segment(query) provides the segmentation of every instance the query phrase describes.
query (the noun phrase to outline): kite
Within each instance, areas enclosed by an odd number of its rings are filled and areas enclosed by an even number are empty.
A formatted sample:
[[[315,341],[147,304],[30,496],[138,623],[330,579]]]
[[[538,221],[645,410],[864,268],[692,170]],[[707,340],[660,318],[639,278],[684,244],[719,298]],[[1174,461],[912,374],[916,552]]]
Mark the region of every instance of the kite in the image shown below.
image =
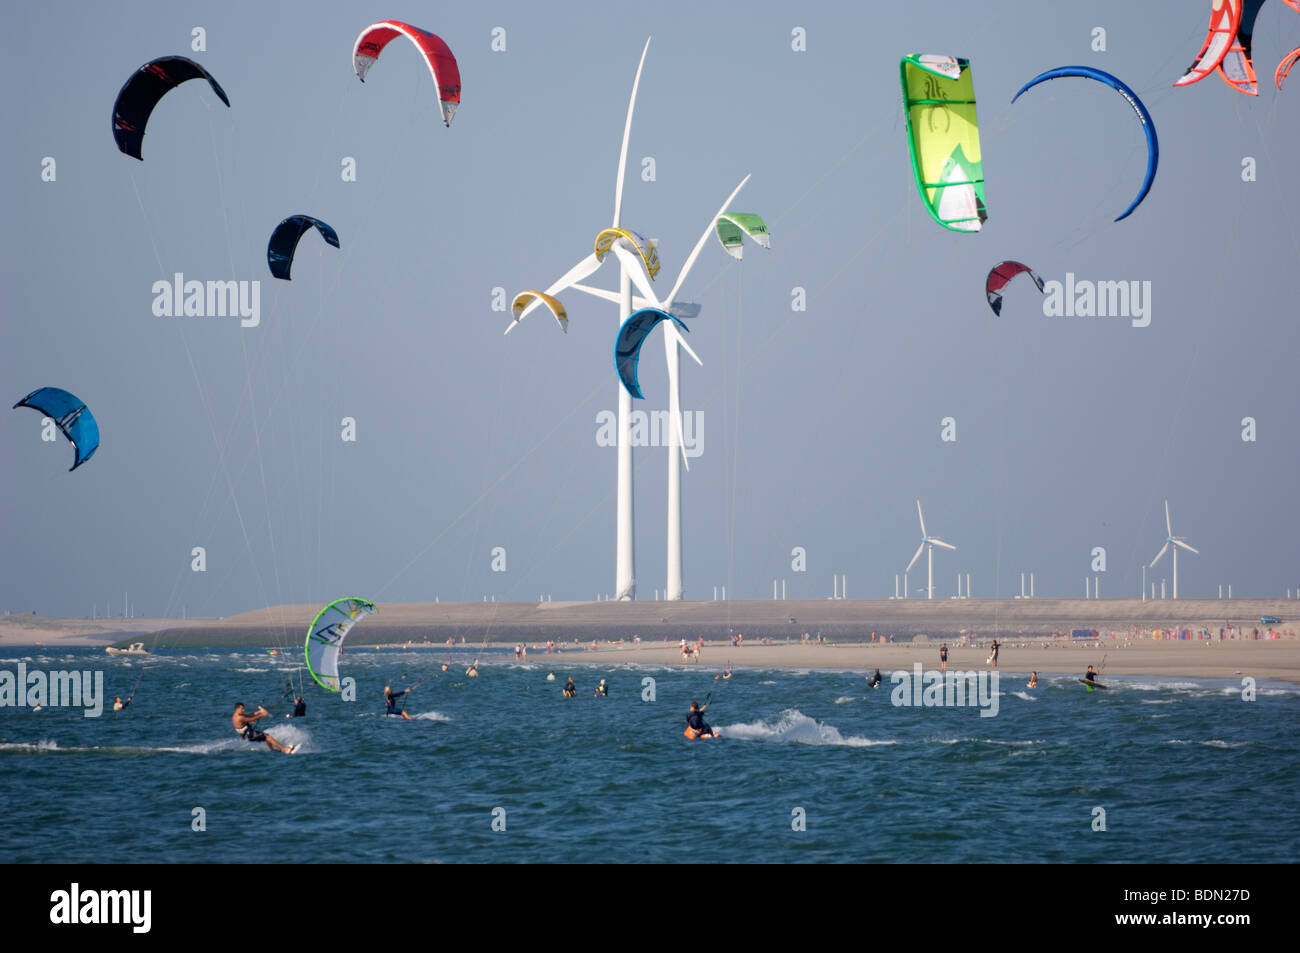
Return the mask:
[[[1291,69],[1300,58],[1300,46],[1285,56],[1279,63],[1275,73],[1275,84],[1280,91]]]
[[[929,212],[936,222],[952,231],[978,232],[987,218],[981,153],[970,63],[965,59],[929,54],[912,54],[899,61],[910,152],[916,184]]]
[[[1101,70],[1083,66],[1067,66],[1044,72],[1027,83],[1012,98],[1012,104],[1027,90],[1043,82],[1057,78],[1068,77],[1089,78],[1110,86],[1129,102],[1143,127],[1148,147],[1148,163],[1143,183],[1135,199],[1114,221],[1123,220],[1142,202],[1152,186],[1157,170],[1159,153],[1157,136],[1153,121],[1145,106],[1133,91],[1118,78]]]
[[[293,215],[283,220],[274,230],[268,243],[267,252],[268,265],[274,277],[290,281],[290,272],[296,248],[302,235],[313,226],[317,229],[326,243],[336,248],[340,247],[339,237],[333,228],[326,223],[308,215]]]
[[[123,85],[115,101],[112,120],[114,137],[119,150],[142,161],[141,148],[146,126],[153,109],[165,94],[180,84],[193,79],[204,78],[224,104],[230,108],[229,99],[219,84],[201,65],[183,56],[168,56],[155,59],[141,66]]]
[[[1242,0],[1213,0],[1208,33],[1203,45],[1196,59],[1173,85],[1184,86],[1197,82],[1216,70],[1235,39],[1242,17]]]
[[[566,309],[558,299],[549,294],[531,290],[527,290],[516,295],[512,303],[513,322],[511,328],[521,320],[523,315],[532,303],[539,302],[549,310],[558,322],[563,332],[567,333],[568,320]]]
[[[1028,265],[1015,261],[1001,261],[989,271],[986,280],[986,298],[995,315],[1001,315],[1003,290],[1010,281],[1019,274],[1027,274],[1036,285],[1040,292],[1044,292],[1044,282]]]
[[[685,331],[690,331],[681,320],[658,308],[644,308],[631,314],[620,328],[616,341],[614,355],[616,369],[624,387],[633,397],[640,399],[644,397],[638,382],[639,353],[644,340],[659,322],[669,320]]]
[[[307,666],[314,680],[323,687],[334,692],[339,692],[338,656],[343,643],[351,629],[359,619],[377,611],[375,605],[367,600],[356,598],[343,598],[326,605],[318,614],[309,628],[305,644],[305,651]]]
[[[461,80],[457,62],[448,45],[438,36],[400,21],[387,20],[370,25],[359,35],[354,46],[353,63],[356,74],[362,82],[389,42],[399,35],[408,37],[424,56],[434,83],[445,125],[449,127],[461,100]]]
[[[1254,23],[1264,0],[1245,0],[1241,19],[1232,44],[1225,53],[1218,67],[1218,73],[1226,83],[1246,95],[1258,96],[1257,79],[1251,57]]]
[[[651,280],[655,279],[661,267],[657,252],[657,246],[655,241],[647,239],[640,234],[629,229],[614,227],[602,229],[596,237],[594,254],[597,262],[601,262],[608,253],[620,239],[635,250],[640,257]]]
[[[11,408],[29,407],[52,419],[74,448],[74,463],[69,472],[73,471],[91,458],[99,446],[100,438],[98,424],[85,403],[67,391],[53,387],[44,387],[31,392]]]
[[[738,260],[743,259],[743,238],[746,234],[763,248],[771,249],[771,237],[766,224],[759,215],[744,213],[726,213],[718,217],[716,224],[716,234],[725,251],[732,257]]]

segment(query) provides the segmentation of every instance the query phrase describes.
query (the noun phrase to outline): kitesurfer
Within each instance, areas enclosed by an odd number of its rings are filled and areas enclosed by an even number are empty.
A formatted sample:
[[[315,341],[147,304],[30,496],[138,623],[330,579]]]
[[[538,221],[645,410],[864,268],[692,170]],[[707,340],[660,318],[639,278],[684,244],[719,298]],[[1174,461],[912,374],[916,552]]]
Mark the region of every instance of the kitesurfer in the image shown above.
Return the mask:
[[[572,676],[570,676],[562,690],[564,697],[569,698],[576,697],[576,686]]]
[[[402,708],[398,707],[397,700],[412,691],[412,687],[395,693],[390,686],[385,686],[384,691],[384,695],[386,706],[386,715],[399,715],[406,720],[412,720],[409,714]]]
[[[478,677],[477,666],[477,660],[469,665],[465,673],[467,677]]]
[[[1031,678],[1027,684],[1027,688],[1036,688],[1038,685],[1037,675],[1036,671],[1031,673]]]
[[[998,667],[998,656],[1000,647],[1000,643],[995,639],[994,639],[991,646],[991,654],[988,661],[996,668]]]
[[[948,649],[945,642],[941,647],[940,651],[941,671],[946,672],[948,653]]]
[[[272,737],[256,729],[255,722],[265,717],[270,713],[261,705],[253,715],[245,714],[245,705],[241,702],[235,705],[232,720],[236,733],[249,742],[256,743],[264,742],[271,748],[287,754],[292,754],[298,750],[300,746],[296,744],[291,747],[285,746]]]
[[[689,728],[695,732],[697,736],[709,735],[710,736],[714,735],[714,731],[708,724],[704,722],[703,715],[708,706],[700,706],[697,701],[692,701],[690,709],[687,716],[687,723]]]
[[[872,689],[878,688],[882,680],[881,671],[877,668],[869,680],[869,687],[874,688]]]
[[[1084,678],[1087,682],[1091,682],[1095,683],[1096,679],[1096,674],[1092,665],[1088,665]]]
[[[608,688],[606,680],[602,678],[595,691],[595,697],[608,697]]]
[[[306,717],[306,705],[304,697],[300,695],[296,697],[294,706],[291,717]]]
[[[113,708],[114,712],[124,710],[129,705],[129,701],[124,702],[120,696],[115,696]]]

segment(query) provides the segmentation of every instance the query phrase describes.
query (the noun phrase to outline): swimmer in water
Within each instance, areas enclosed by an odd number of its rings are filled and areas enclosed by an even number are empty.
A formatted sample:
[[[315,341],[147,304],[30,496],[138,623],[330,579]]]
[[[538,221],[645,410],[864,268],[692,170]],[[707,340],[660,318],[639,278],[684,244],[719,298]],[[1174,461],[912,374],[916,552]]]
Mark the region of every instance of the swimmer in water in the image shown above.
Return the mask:
[[[1038,685],[1037,675],[1036,671],[1031,673],[1031,678],[1027,684],[1027,688],[1036,688]]]

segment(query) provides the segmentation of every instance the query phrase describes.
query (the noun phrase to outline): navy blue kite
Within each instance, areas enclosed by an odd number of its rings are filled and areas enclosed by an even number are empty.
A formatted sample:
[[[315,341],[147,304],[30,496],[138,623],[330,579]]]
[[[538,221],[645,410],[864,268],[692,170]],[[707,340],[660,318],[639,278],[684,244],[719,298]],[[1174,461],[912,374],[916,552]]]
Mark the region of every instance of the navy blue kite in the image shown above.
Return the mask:
[[[85,403],[69,392],[55,387],[43,387],[32,392],[14,405],[13,409],[20,407],[29,407],[52,419],[75,449],[75,461],[69,472],[73,471],[91,458],[99,446],[100,438],[98,425]]]
[[[658,308],[645,308],[632,313],[621,327],[616,340],[614,356],[616,368],[624,388],[635,398],[643,399],[638,380],[639,353],[643,342],[657,324],[669,319],[684,331],[689,331],[686,325],[676,317]]]
[[[296,248],[303,234],[314,226],[320,233],[325,242],[336,248],[340,248],[340,241],[334,229],[326,223],[308,215],[293,215],[282,221],[273,232],[268,243],[267,252],[268,264],[274,277],[290,281],[290,272]]]
[[[141,148],[146,126],[152,111],[164,95],[177,86],[189,80],[200,78],[206,79],[219,98],[229,107],[229,99],[219,84],[201,65],[183,56],[167,56],[155,59],[141,66],[123,85],[114,104],[113,119],[113,132],[118,148],[124,153],[142,161]]]

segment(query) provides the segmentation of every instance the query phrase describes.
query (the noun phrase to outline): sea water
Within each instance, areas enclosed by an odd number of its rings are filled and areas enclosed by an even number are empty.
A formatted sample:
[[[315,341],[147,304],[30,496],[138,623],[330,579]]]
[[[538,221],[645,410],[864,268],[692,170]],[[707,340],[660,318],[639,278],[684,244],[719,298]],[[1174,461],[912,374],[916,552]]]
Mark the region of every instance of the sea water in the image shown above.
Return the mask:
[[[738,668],[724,681],[717,669],[627,665],[589,652],[533,656],[521,665],[503,651],[482,651],[478,679],[463,674],[472,652],[355,649],[344,653],[340,673],[355,680],[357,696],[351,703],[314,685],[293,653],[162,650],[147,658],[110,658],[95,650],[5,650],[0,669],[102,669],[109,702],[101,718],[86,718],[78,708],[0,707],[0,862],[304,863],[317,862],[1294,862],[1300,853],[1294,794],[1300,787],[1300,688],[1260,679],[1253,701],[1244,701],[1241,680],[1106,676],[1109,690],[1088,693],[1074,676],[1044,676],[1029,690],[1024,675],[1002,672],[996,717],[981,717],[979,708],[899,707],[892,704],[889,672],[880,688],[870,689],[863,673]],[[290,758],[235,736],[230,717],[236,701],[272,709],[258,727],[301,750]],[[707,701],[707,718],[725,737],[691,742],[681,734],[690,700]],[[425,677],[404,705],[413,720],[385,717],[381,689],[406,687]],[[306,719],[286,719],[285,681],[302,679],[309,708]],[[111,696],[128,694],[143,670],[139,693],[125,713],[111,712]],[[560,687],[573,674],[579,695],[565,700]],[[609,697],[592,694],[601,677],[609,683]]]

